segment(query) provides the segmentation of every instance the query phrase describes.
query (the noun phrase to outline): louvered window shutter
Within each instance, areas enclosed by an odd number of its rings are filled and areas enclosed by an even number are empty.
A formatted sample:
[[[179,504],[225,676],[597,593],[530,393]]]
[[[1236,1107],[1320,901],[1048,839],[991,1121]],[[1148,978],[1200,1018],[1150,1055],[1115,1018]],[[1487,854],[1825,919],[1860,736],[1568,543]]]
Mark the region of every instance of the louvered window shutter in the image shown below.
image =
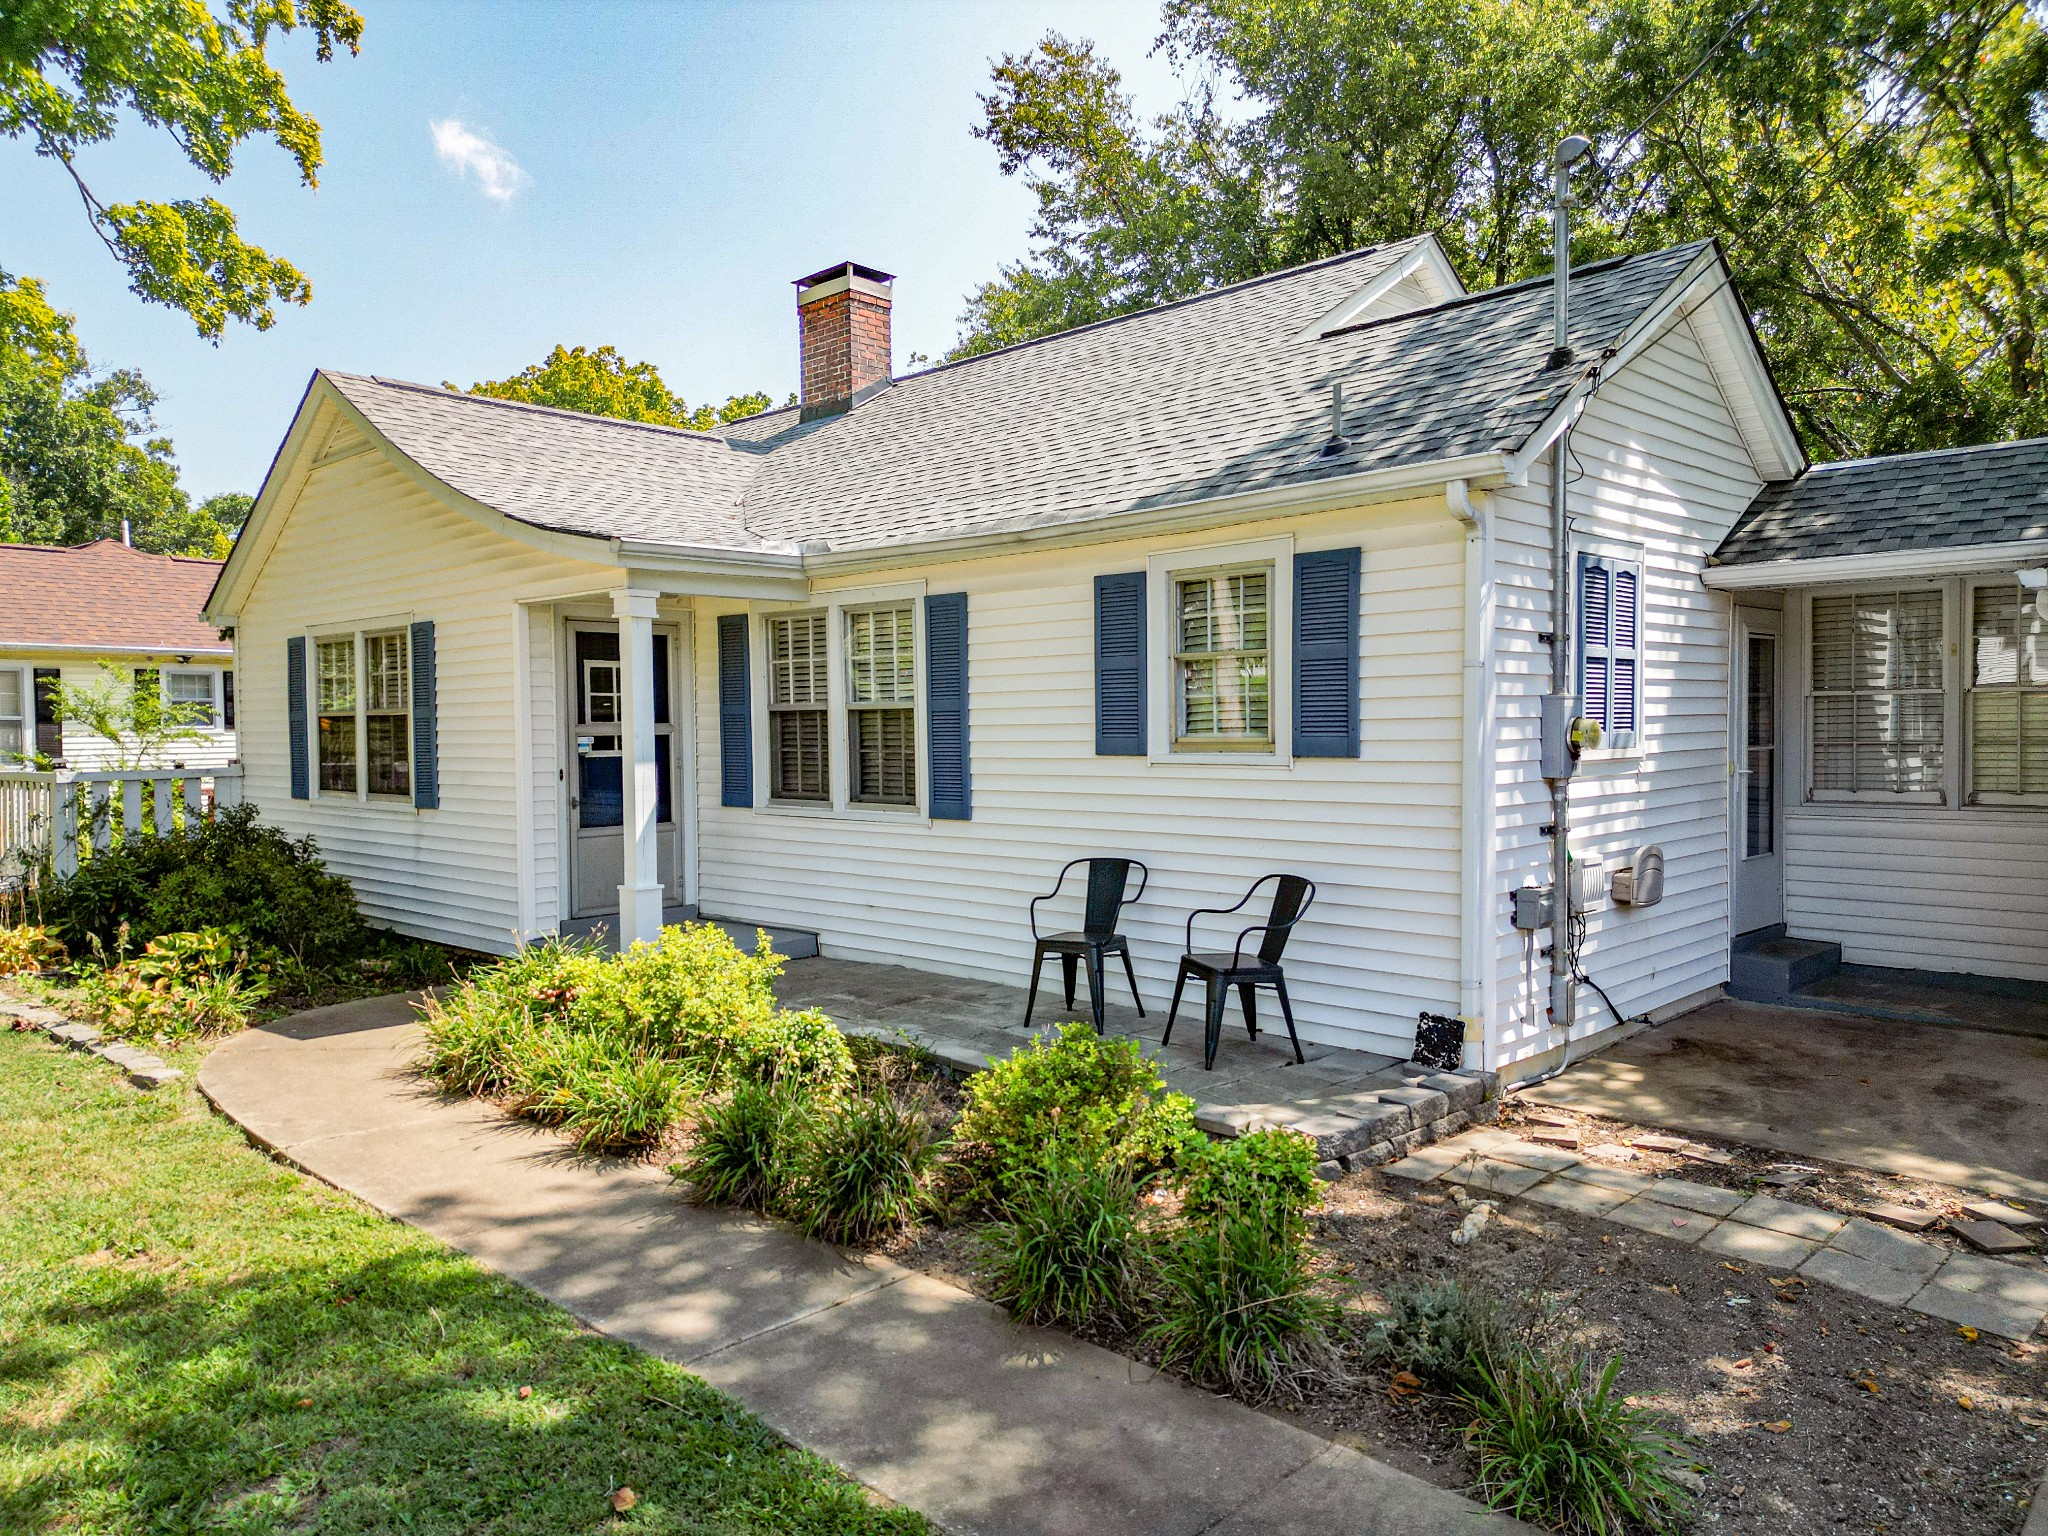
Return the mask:
[[[231,730],[236,726],[235,704],[235,671],[227,668],[222,674],[223,728]]]
[[[410,627],[413,759],[413,798],[416,809],[433,809],[439,806],[438,779],[437,691],[435,629],[434,621],[416,621]]]
[[[1099,755],[1144,755],[1147,750],[1147,714],[1146,575],[1141,572],[1096,577],[1095,584],[1096,659],[1096,750]]]
[[[291,798],[301,800],[310,799],[310,784],[307,697],[307,642],[303,636],[294,636],[287,640],[287,716]]]
[[[1611,746],[1631,746],[1639,723],[1640,565],[1584,554],[1579,559],[1579,595],[1581,712],[1598,723]]]
[[[1357,547],[1298,553],[1295,558],[1294,649],[1294,754],[1307,757],[1358,757],[1360,750],[1360,654],[1359,649],[1361,550]]]
[[[717,617],[721,787],[721,805],[728,807],[751,807],[753,803],[750,684],[748,645],[748,617],[744,614],[727,614]]]
[[[929,815],[935,819],[971,819],[971,790],[968,721],[967,601],[965,593],[929,594],[926,599],[926,646],[929,779]]]
[[[61,668],[35,668],[33,672],[32,686],[34,697],[35,749],[38,754],[53,760],[63,757],[62,726],[57,711],[56,687],[61,677]]]

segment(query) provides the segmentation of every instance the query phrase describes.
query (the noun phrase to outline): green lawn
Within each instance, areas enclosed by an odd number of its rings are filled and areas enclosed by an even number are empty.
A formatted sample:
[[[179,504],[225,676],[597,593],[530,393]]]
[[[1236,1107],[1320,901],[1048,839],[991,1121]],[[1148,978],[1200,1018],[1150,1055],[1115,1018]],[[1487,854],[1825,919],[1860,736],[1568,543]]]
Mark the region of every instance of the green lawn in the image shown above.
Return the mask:
[[[672,1366],[583,1330],[565,1314],[419,1234],[262,1158],[186,1084],[147,1095],[129,1088],[114,1069],[24,1033],[0,1033],[0,1532],[477,1532],[927,1532],[920,1516],[879,1506],[826,1463],[786,1447],[745,1410]],[[608,1495],[622,1485],[639,1495],[630,1514],[614,1515]],[[205,1054],[197,1048],[172,1053],[190,1075]]]

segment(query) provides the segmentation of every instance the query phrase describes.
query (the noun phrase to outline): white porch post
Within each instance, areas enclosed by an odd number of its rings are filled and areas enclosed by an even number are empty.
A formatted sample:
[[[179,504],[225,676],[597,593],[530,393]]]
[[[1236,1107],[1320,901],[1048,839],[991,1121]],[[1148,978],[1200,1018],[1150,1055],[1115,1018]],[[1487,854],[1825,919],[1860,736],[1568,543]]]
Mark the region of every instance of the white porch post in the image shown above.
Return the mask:
[[[619,942],[622,949],[637,942],[658,940],[662,926],[663,892],[659,877],[656,833],[657,819],[656,744],[654,713],[653,632],[657,595],[649,591],[625,589],[613,592],[613,604],[620,630],[622,702],[626,738],[623,779],[624,845],[623,882],[619,889]]]

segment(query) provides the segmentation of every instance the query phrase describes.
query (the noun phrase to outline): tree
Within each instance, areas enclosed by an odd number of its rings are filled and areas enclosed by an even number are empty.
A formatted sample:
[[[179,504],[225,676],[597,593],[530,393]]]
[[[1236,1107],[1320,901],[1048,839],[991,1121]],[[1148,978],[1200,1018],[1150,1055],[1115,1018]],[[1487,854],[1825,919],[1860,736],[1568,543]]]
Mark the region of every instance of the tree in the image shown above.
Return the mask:
[[[654,364],[644,362],[627,363],[612,346],[567,348],[557,345],[544,360],[506,379],[473,384],[466,393],[636,421],[706,432],[769,409],[772,401],[764,392],[729,397],[723,406],[691,408],[666,386]],[[444,380],[444,387],[454,391],[458,386]]]
[[[106,204],[87,182],[76,163],[79,149],[112,139],[125,110],[168,135],[188,162],[218,185],[230,175],[237,149],[252,136],[270,137],[293,158],[304,186],[315,186],[322,156],[319,124],[296,108],[267,52],[275,35],[311,29],[319,61],[330,61],[337,44],[358,53],[363,19],[340,0],[222,0],[218,12],[205,0],[113,5],[105,0],[17,0],[0,10],[0,134],[26,142],[69,173],[98,238],[129,271],[132,290],[143,299],[185,312],[205,337],[217,340],[231,319],[268,329],[277,302],[305,304],[311,284],[295,266],[241,239],[232,209],[212,198]]]

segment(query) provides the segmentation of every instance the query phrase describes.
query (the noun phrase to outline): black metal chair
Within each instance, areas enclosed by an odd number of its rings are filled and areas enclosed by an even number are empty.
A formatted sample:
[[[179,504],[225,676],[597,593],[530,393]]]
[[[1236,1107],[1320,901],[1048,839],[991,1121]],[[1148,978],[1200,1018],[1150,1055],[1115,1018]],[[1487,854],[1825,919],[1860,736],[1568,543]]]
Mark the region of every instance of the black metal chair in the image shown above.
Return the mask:
[[[1150,875],[1144,863],[1128,858],[1093,857],[1074,860],[1064,866],[1052,891],[1030,902],[1030,919],[1035,945],[1033,969],[1024,1025],[1030,1026],[1044,960],[1051,954],[1061,958],[1067,1008],[1074,1008],[1078,964],[1086,962],[1093,1023],[1099,1036],[1104,1028],[1105,957],[1112,953],[1120,955],[1140,1018],[1146,1015],[1138,993],[1127,941],[1117,930],[1122,909],[1141,898]],[[1088,867],[1086,899],[1081,930],[1040,934],[1036,909],[1059,895],[1068,873],[1082,864]],[[1132,870],[1139,876],[1136,891],[1127,891]]]
[[[1169,1042],[1186,982],[1192,976],[1202,978],[1206,987],[1205,1071],[1212,1069],[1220,1040],[1223,1014],[1229,988],[1237,987],[1249,1036],[1258,1039],[1255,988],[1266,984],[1274,987],[1298,1065],[1304,1059],[1292,1015],[1281,960],[1292,930],[1314,901],[1315,885],[1304,877],[1277,873],[1260,878],[1240,901],[1230,908],[1197,910],[1187,920],[1186,941],[1162,1046]],[[1241,930],[1230,953],[1193,951],[1193,929],[1199,917],[1240,912],[1270,883],[1276,886],[1267,920]],[[1245,941],[1253,934],[1263,935],[1254,956],[1244,955]]]

